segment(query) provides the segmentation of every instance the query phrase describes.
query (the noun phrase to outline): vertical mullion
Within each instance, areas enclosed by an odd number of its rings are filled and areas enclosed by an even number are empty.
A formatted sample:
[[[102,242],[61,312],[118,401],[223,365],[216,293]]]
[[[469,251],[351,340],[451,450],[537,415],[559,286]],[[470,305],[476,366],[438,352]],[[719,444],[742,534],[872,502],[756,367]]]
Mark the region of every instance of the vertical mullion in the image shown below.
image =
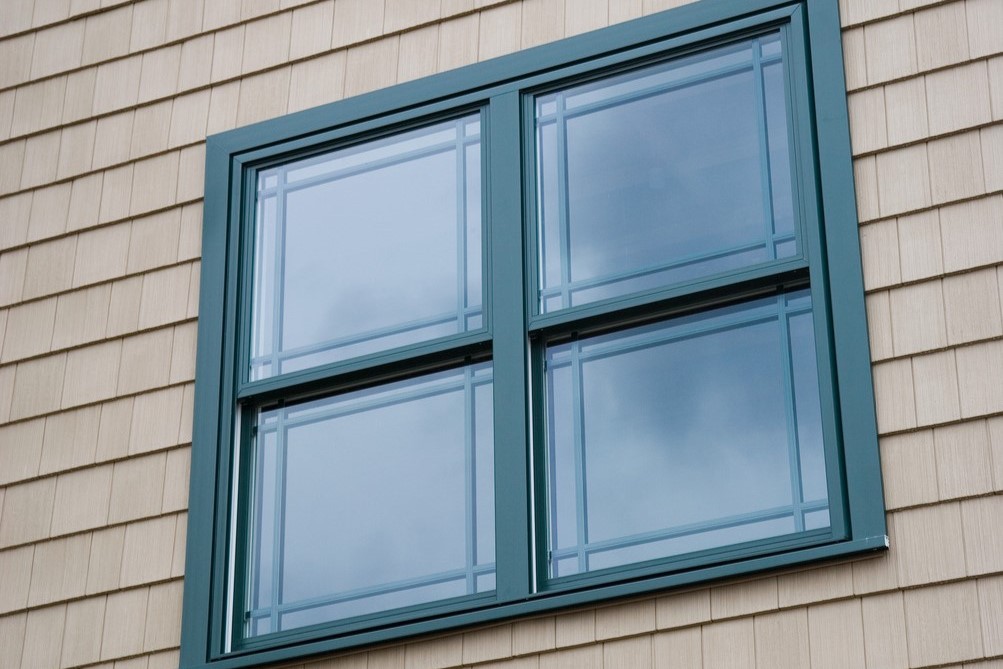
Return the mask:
[[[571,357],[572,413],[574,446],[576,513],[576,543],[579,574],[588,571],[588,555],[586,549],[588,542],[586,475],[583,401],[581,346],[578,341],[572,341],[570,345]]]
[[[558,408],[555,401],[555,382],[553,378],[554,370],[550,368],[546,360],[546,349],[541,345],[534,356],[542,359],[538,364],[533,364],[533,371],[543,369],[543,379],[545,399],[535,405],[541,416],[546,430],[537,430],[533,435],[541,435],[539,444],[546,444],[546,459],[537,458],[535,462],[538,469],[536,480],[538,489],[547,493],[546,501],[547,513],[536,513],[540,528],[546,528],[549,540],[546,563],[539,567],[541,574],[545,574],[548,579],[558,575],[557,565],[553,558],[553,554],[561,544],[558,522],[558,504],[556,470],[557,455],[556,422],[554,416]]]
[[[763,210],[766,248],[769,260],[776,259],[775,231],[772,192],[771,162],[769,152],[769,136],[768,132],[764,75],[761,60],[761,41],[757,39],[752,42],[752,52],[753,70],[760,156],[761,186],[763,202]]]
[[[803,486],[800,465],[800,447],[797,429],[795,385],[793,373],[793,358],[790,335],[790,323],[786,308],[786,296],[782,294],[778,296],[778,322],[781,340],[781,351],[785,400],[785,411],[788,440],[788,454],[792,502],[792,510],[796,532],[802,532],[806,529],[803,508]]]
[[[464,368],[464,428],[465,450],[465,522],[466,544],[465,552],[466,558],[465,566],[467,594],[476,593],[476,583],[474,569],[477,562],[476,547],[477,543],[476,468],[476,435],[474,427],[475,410],[474,387],[472,381],[472,369],[469,365]]]
[[[467,202],[466,183],[466,145],[464,141],[464,119],[459,119],[454,124],[456,136],[455,141],[456,161],[456,202],[457,242],[457,332],[463,332],[467,330],[466,315],[466,279],[467,273],[466,252],[467,248],[466,221]]]
[[[283,373],[280,367],[281,361],[282,340],[283,302],[285,256],[286,220],[285,212],[286,208],[286,187],[287,167],[280,167],[277,173],[275,247],[273,290],[273,304],[271,377]]]
[[[260,563],[262,555],[261,549],[263,528],[263,515],[269,510],[264,507],[264,496],[260,490],[264,484],[265,438],[259,428],[255,425],[252,429],[251,445],[249,457],[252,462],[251,468],[255,470],[251,485],[247,486],[249,499],[248,504],[250,511],[248,515],[252,522],[248,523],[247,533],[251,538],[251,542],[245,542],[249,547],[252,559],[246,561],[250,566],[250,572],[245,579],[251,583],[251,587],[244,589],[248,600],[243,603],[242,615],[255,608],[261,586],[261,574]],[[252,626],[250,630],[244,630],[240,633],[248,637],[253,636],[253,621],[248,621]],[[273,543],[275,538],[275,529],[273,525],[272,532]]]
[[[532,585],[529,463],[528,368],[528,345],[524,278],[522,142],[512,140],[522,136],[521,94],[513,90],[491,98],[487,127],[487,168],[490,178],[488,220],[490,259],[490,307],[493,341],[496,537],[496,554],[497,596],[500,601],[522,599],[530,594]]]
[[[569,188],[567,164],[567,137],[565,111],[565,95],[559,92],[556,97],[555,126],[556,145],[554,158],[557,162],[558,194],[557,192],[559,229],[562,308],[571,308],[570,291],[571,276],[570,261],[571,251],[570,247]]]
[[[257,198],[256,214],[259,224],[255,226],[253,246],[254,250],[253,265],[251,272],[252,278],[256,272],[261,272],[259,281],[252,280],[252,286],[250,301],[250,312],[253,316],[251,349],[247,359],[247,369],[241,371],[242,376],[245,372],[253,377],[253,367],[251,361],[265,351],[257,350],[264,347],[254,339],[254,334],[262,338],[264,330],[264,325],[267,321],[267,309],[260,305],[255,305],[255,298],[264,301],[263,294],[267,289],[267,275],[264,271],[266,250],[264,241],[266,237],[266,216],[268,196]]]
[[[285,486],[287,457],[287,446],[285,420],[285,408],[280,408],[277,412],[276,439],[276,456],[275,505],[273,521],[273,530],[272,581],[270,611],[270,632],[279,632],[279,605],[281,601],[281,589],[282,561],[284,537]]]

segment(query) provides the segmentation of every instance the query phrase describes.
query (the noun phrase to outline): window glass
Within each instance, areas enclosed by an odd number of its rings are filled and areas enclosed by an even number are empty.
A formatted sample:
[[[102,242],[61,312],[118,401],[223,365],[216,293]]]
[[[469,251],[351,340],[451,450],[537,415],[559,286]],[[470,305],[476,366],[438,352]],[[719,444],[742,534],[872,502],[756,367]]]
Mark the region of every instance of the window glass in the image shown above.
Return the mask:
[[[811,305],[805,290],[654,324],[551,346],[547,348],[547,435],[551,577],[555,577],[799,532],[807,528],[806,515],[828,509]],[[828,522],[816,515],[811,527],[827,526]]]
[[[357,392],[259,411],[255,427],[255,487],[252,506],[250,608],[246,613],[250,636],[476,593],[494,589],[494,521],[492,375],[490,363],[480,364]]]
[[[479,116],[472,115],[259,172],[254,260],[251,379],[254,380],[482,328],[481,163]]]
[[[537,191],[540,262],[540,311],[544,313],[783,258],[796,253],[782,59],[779,36],[775,34],[538,96],[536,100]]]

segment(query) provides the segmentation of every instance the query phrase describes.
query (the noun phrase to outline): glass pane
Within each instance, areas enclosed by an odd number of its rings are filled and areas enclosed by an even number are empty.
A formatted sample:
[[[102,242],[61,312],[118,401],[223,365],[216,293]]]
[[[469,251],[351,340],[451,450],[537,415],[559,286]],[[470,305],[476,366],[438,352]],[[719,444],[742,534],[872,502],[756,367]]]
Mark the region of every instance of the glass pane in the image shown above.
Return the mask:
[[[478,116],[473,115],[274,168],[259,174],[254,270],[251,380],[255,380],[476,329],[482,327],[481,158]]]
[[[754,265],[793,255],[796,251],[784,80],[778,35],[771,35],[540,96],[536,100],[537,198],[540,308],[544,313]]]
[[[828,510],[810,296],[807,290],[784,296],[766,298],[611,334],[551,346],[546,350],[548,511],[551,577],[561,576],[805,531],[807,513]],[[814,528],[824,519],[816,512],[811,519]]]
[[[375,388],[259,412],[256,428],[250,555],[249,635],[282,630],[467,595],[493,588],[495,551],[494,532],[492,377],[490,364],[486,363]]]

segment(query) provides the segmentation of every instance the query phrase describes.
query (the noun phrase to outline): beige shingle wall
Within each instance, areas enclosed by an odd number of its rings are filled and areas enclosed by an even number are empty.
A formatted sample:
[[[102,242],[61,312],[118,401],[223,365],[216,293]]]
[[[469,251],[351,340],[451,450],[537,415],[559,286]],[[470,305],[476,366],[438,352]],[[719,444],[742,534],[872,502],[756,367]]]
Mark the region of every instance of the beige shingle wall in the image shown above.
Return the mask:
[[[517,50],[680,4],[671,0],[1,0],[0,5],[0,667],[109,667],[141,669],[176,668],[185,539],[205,135]],[[1003,163],[1003,0],[842,0],[851,125],[885,485],[893,550],[882,557],[508,624],[332,659],[324,668],[425,669],[466,666],[547,669],[678,667],[793,668],[1003,667]]]

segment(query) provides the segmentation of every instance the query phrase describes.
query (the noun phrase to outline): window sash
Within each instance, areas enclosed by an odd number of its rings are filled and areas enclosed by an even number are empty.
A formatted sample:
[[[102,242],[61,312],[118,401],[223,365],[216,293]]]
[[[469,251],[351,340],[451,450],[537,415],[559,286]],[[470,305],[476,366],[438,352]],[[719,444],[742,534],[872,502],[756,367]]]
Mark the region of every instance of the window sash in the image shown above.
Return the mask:
[[[793,223],[797,209],[797,193],[792,188],[790,207],[778,215],[776,181],[794,183],[795,162],[791,150],[793,121],[786,108],[781,111],[784,137],[773,137],[767,110],[773,98],[767,93],[766,69],[784,67],[784,34],[775,29],[758,36],[748,37],[683,57],[643,64],[581,84],[571,81],[554,90],[536,93],[534,109],[535,128],[536,220],[535,242],[539,297],[531,303],[533,314],[549,313],[671,285],[693,283],[701,279],[800,255],[799,231]],[[573,178],[571,156],[576,144],[571,137],[570,123],[653,100],[663,103],[674,103],[670,96],[686,92],[706,96],[706,86],[742,75],[751,76],[755,136],[746,139],[756,144],[759,164],[758,192],[762,219],[759,236],[669,257],[659,262],[640,263],[633,267],[576,277],[584,267],[575,261],[575,238],[585,216],[571,210],[571,192],[577,181]],[[726,235],[732,232],[728,227],[747,223],[740,220],[681,221],[678,209],[671,204],[646,224],[697,230],[701,224],[716,225],[715,232]],[[771,164],[776,148],[789,148],[775,174]],[[783,76],[784,89],[771,93],[786,102],[787,76]],[[694,240],[684,231],[676,241],[683,244]],[[705,263],[724,263],[720,269],[701,269]],[[675,139],[679,137],[672,127],[666,129],[665,138]],[[777,229],[789,214],[791,230]],[[638,221],[631,216],[620,225],[637,227]],[[766,257],[742,259],[759,251]],[[657,237],[647,236],[644,243],[657,243]],[[631,205],[625,193],[621,206]],[[701,209],[711,198],[701,197]],[[694,159],[693,153],[675,159]],[[720,191],[731,186],[721,181]],[[644,252],[642,246],[631,251]]]

